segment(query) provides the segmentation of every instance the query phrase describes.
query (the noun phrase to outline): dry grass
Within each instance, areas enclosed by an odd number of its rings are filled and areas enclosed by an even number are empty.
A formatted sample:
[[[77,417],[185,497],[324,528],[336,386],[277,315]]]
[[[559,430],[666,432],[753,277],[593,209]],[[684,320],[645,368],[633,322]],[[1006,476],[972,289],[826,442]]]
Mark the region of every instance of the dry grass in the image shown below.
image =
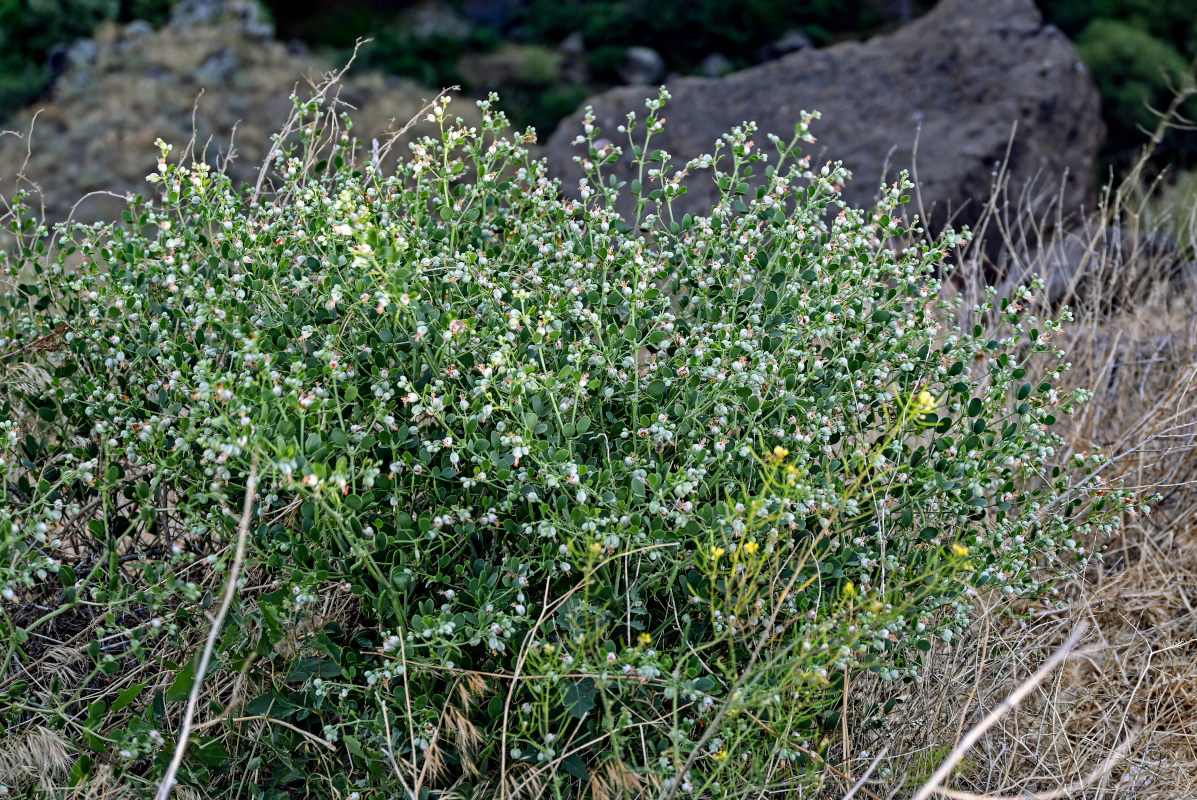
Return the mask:
[[[1176,798],[1197,796],[1197,343],[1197,283],[1190,257],[1197,249],[1197,226],[1189,225],[1181,239],[1153,235],[1162,210],[1157,199],[1142,193],[1143,177],[1134,174],[1135,182],[1109,194],[1091,220],[1058,236],[1020,215],[996,212],[1018,206],[1002,191],[981,228],[1002,238],[1013,256],[996,268],[966,254],[963,272],[974,277],[1008,273],[1007,289],[1033,272],[1044,275],[1048,287],[1036,301],[1043,306],[1069,304],[1076,320],[1060,344],[1073,363],[1068,382],[1093,389],[1094,397],[1074,418],[1062,421],[1072,452],[1098,445],[1114,462],[1103,478],[1158,497],[1150,516],[1127,515],[1121,537],[1105,543],[1105,558],[1061,589],[1066,605],[1007,604],[989,596],[973,637],[960,646],[932,651],[922,686],[907,696],[881,730],[851,730],[848,751],[856,754],[848,774],[862,775],[883,745],[891,774],[865,782],[859,797],[910,797],[947,755],[947,750],[1015,690],[1079,627],[1088,626],[1071,657],[980,739],[937,795],[961,798]],[[857,686],[851,704],[859,718],[891,688],[874,683]],[[1141,225],[1151,213],[1151,230]],[[1031,246],[1041,236],[1048,245]]]

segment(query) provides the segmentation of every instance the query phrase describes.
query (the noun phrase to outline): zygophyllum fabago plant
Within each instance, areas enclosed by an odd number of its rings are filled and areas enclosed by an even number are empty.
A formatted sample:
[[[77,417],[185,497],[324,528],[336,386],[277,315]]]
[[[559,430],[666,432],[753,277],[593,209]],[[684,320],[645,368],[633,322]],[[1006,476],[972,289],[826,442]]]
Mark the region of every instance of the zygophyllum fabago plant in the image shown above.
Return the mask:
[[[1084,397],[1053,388],[1065,365],[1045,341],[1062,321],[1034,318],[1028,293],[999,307],[1008,331],[1000,339],[954,320],[991,313],[941,301],[937,275],[961,233],[926,242],[898,222],[906,182],[884,189],[876,210],[845,208],[836,192],[847,172],[800,156],[811,116],[766,153],[747,123],[683,169],[716,181],[723,195],[706,216],[673,213],[683,171],[651,144],[666,93],[623,126],[642,177],[624,186],[603,173],[621,149],[596,150],[593,120],[577,142],[588,176],[569,198],[486,100],[481,129],[463,128],[439,102],[430,116],[440,132],[413,143],[409,157],[388,171],[314,102],[299,104],[298,136],[279,138],[270,190],[239,189],[206,164],[175,162],[164,144],[147,199],[133,199],[122,223],[42,227],[16,205],[0,312],[0,368],[4,376],[0,476],[0,714],[7,731],[49,730],[72,744],[73,770],[58,783],[85,782],[102,770],[134,793],[153,790],[174,750],[183,704],[198,679],[202,700],[179,780],[205,796],[451,797],[744,797],[766,784],[800,790],[837,760],[827,749],[846,675],[867,668],[895,681],[917,681],[921,652],[967,627],[974,593],[991,584],[1010,594],[1050,593],[1050,579],[1083,562],[1093,534],[1113,526],[1131,498],[1095,485],[1101,461],[1057,466],[1051,425]],[[194,669],[234,548],[250,465],[259,461],[242,582],[206,676]],[[637,200],[630,218],[613,210],[619,192]]]

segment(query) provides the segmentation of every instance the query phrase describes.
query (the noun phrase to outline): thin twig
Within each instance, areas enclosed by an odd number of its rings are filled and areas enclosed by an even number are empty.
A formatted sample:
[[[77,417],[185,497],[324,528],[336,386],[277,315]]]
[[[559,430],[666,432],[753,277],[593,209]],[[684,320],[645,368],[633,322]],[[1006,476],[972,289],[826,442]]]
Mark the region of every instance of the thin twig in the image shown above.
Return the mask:
[[[842,800],[851,800],[867,781],[880,763],[888,751],[888,747],[883,747],[863,774],[854,784],[843,797]]]
[[[382,712],[387,743],[384,752],[396,776],[408,797],[412,799],[416,798],[415,792],[407,785],[402,772],[394,756],[391,728],[389,722],[385,701],[376,693],[376,698],[380,706]]]
[[[221,603],[210,627],[207,639],[195,671],[186,709],[173,756],[156,795],[156,800],[168,800],[175,783],[192,730],[192,723],[206,672],[226,617],[237,591],[237,585],[245,555],[256,484],[258,463],[255,453],[246,484],[246,494],[239,528],[235,554],[227,577]]]
[[[963,757],[984,735],[998,721],[1021,704],[1022,700],[1050,675],[1071,653],[1088,628],[1088,624],[1082,622],[1059,649],[1031,676],[1014,690],[1003,702],[986,716],[979,724],[972,728],[954,748],[945,760],[916,794],[912,800],[926,800],[941,790],[942,785]]]
[[[293,109],[263,161],[256,180],[252,196],[253,201],[258,201],[262,195],[262,188],[267,174],[276,156],[281,152],[289,135],[295,131],[302,117],[298,109]],[[321,82],[313,86],[315,92],[309,102],[323,103],[330,89],[339,85],[342,78],[356,60],[360,48],[371,39],[359,39],[346,63],[338,71],[327,74]]]
[[[1039,793],[1024,792],[1018,795],[986,795],[942,788],[936,789],[936,793],[954,800],[1062,800],[1086,789],[1111,771],[1116,764],[1123,759],[1134,745],[1143,729],[1138,725],[1117,748],[1097,767],[1084,777],[1055,790]]]

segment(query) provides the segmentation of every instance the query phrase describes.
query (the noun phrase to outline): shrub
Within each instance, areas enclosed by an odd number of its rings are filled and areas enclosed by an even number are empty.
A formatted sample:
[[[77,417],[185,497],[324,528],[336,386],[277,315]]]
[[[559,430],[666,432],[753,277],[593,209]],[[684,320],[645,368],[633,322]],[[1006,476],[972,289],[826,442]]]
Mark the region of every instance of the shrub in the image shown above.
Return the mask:
[[[1078,37],[1077,46],[1086,64],[1093,73],[1104,102],[1107,115],[1114,123],[1110,136],[1110,147],[1134,148],[1160,124],[1160,112],[1166,108],[1176,89],[1182,86],[1189,71],[1187,59],[1169,44],[1130,24],[1112,20],[1098,19],[1087,26]]]
[[[1119,169],[1132,167],[1138,156],[1138,149],[1160,123],[1159,115],[1165,111],[1176,90],[1190,80],[1189,62],[1197,55],[1197,9],[1190,3],[1159,3],[1152,0],[1038,0],[1045,16],[1074,40],[1101,93],[1104,118],[1108,132],[1102,155],[1117,162]],[[1157,163],[1183,167],[1192,167],[1193,137],[1182,125],[1173,125],[1162,142],[1156,144]],[[1191,104],[1180,112],[1190,117],[1194,109]]]
[[[297,104],[300,136],[278,138],[275,190],[259,194],[203,164],[173,161],[163,144],[150,199],[133,198],[122,223],[42,228],[17,206],[0,315],[0,367],[4,372],[0,529],[0,714],[8,731],[50,730],[77,744],[72,780],[86,780],[106,765],[136,789],[157,781],[174,748],[183,700],[201,682],[200,718],[180,779],[198,788],[275,797],[299,790],[339,797],[635,795],[740,796],[763,784],[800,791],[821,772],[847,678],[864,668],[894,682],[894,705],[929,649],[966,629],[977,590],[1050,595],[1050,579],[1085,560],[1087,539],[1112,525],[1131,498],[1099,485],[1099,455],[1061,471],[1051,426],[1085,396],[1053,388],[1065,365],[1047,341],[1062,322],[1033,316],[1030,292],[969,311],[941,298],[937,272],[962,233],[924,242],[899,221],[905,183],[886,188],[875,211],[845,208],[837,192],[848,173],[800,155],[810,116],[767,154],[746,123],[680,170],[651,145],[666,92],[622,128],[641,170],[627,186],[603,174],[621,149],[598,148],[592,120],[578,142],[589,177],[569,200],[486,100],[481,131],[461,128],[436,104],[440,135],[423,138],[390,174],[313,102]],[[247,551],[238,596],[206,674],[196,675],[197,656],[243,529]],[[723,196],[708,216],[674,215],[687,171],[717,181]],[[613,212],[618,192],[638,198],[630,219]],[[1007,332],[990,337],[979,320],[1001,316]],[[762,168],[770,182],[751,193],[744,178]]]
[[[1039,4],[1046,16],[1070,36],[1074,36],[1096,20],[1116,20],[1130,24],[1138,29],[1168,41],[1178,49],[1187,50],[1197,45],[1197,21],[1193,9],[1183,4],[1159,3],[1148,0],[1039,0]]]

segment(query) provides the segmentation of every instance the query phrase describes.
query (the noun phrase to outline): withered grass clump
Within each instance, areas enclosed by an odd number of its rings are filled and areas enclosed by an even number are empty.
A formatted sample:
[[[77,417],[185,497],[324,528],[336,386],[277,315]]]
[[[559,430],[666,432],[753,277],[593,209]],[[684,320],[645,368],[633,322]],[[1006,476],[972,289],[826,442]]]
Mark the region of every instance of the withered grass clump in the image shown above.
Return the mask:
[[[1051,232],[1020,214],[1015,203],[990,208],[991,231],[1010,245],[1008,286],[1035,272],[1047,278],[1042,302],[1070,305],[1076,320],[1058,340],[1072,362],[1065,385],[1090,387],[1093,400],[1066,422],[1066,439],[1076,447],[1098,446],[1112,461],[1102,478],[1138,494],[1157,495],[1150,514],[1127,513],[1120,535],[1100,543],[1105,557],[1065,588],[1066,604],[1004,603],[988,597],[990,606],[966,643],[954,649],[937,648],[918,689],[907,694],[879,731],[852,727],[847,748],[857,777],[869,766],[882,746],[889,745],[880,763],[891,771],[862,785],[860,796],[907,797],[925,782],[953,744],[991,712],[1079,627],[1088,626],[1072,656],[971,749],[939,796],[962,798],[1179,798],[1197,793],[1197,456],[1197,228],[1192,225],[1192,206],[1164,206],[1137,175],[1106,197],[1099,211],[1082,225]],[[862,685],[848,706],[866,715],[879,687]]]

